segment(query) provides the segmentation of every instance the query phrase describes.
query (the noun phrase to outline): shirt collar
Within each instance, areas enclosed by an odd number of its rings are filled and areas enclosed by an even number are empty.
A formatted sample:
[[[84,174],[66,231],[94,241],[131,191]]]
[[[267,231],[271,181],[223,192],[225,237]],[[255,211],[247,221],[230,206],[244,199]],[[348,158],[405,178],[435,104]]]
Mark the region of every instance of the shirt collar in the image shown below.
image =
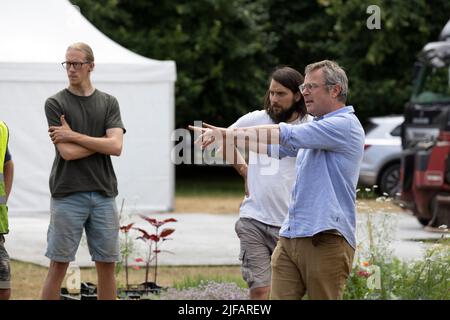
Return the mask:
[[[318,121],[322,119],[337,115],[337,114],[344,113],[353,113],[355,112],[353,106],[349,105],[350,106],[346,106],[339,108],[339,109],[319,117],[314,117],[313,121]]]

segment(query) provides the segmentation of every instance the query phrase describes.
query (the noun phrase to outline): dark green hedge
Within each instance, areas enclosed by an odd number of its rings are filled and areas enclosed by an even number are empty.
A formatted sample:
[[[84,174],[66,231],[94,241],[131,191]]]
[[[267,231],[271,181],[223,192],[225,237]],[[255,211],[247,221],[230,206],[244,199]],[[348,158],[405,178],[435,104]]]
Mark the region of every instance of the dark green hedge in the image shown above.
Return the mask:
[[[197,119],[220,125],[229,125],[239,116],[260,106],[267,84],[268,73],[278,64],[289,65],[303,71],[306,64],[327,58],[338,61],[347,71],[350,82],[349,104],[354,104],[363,123],[368,116],[401,113],[411,90],[412,67],[418,53],[426,42],[436,40],[443,26],[449,18],[450,2],[445,0],[376,1],[344,0],[293,1],[279,0],[206,0],[184,1],[179,0],[163,1],[139,0],[72,0],[89,20],[104,33],[122,45],[144,56],[164,60],[175,60],[177,65],[176,104],[176,127],[184,127]],[[366,12],[368,5],[379,5],[381,12],[381,30],[369,30],[365,24],[370,15]]]

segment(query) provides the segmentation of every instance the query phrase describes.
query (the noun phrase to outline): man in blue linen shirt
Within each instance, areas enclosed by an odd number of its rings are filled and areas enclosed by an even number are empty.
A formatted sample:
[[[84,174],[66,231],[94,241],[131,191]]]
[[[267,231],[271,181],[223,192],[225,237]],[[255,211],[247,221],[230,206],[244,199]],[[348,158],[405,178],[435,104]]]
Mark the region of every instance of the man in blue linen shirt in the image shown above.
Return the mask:
[[[281,123],[279,127],[279,157],[296,156],[299,148],[306,149],[297,157],[297,179],[287,217],[280,231],[280,240],[272,256],[272,299],[297,299],[303,297],[306,291],[311,299],[337,299],[342,297],[344,286],[351,270],[356,242],[355,236],[356,216],[355,202],[360,163],[363,157],[364,141],[364,131],[351,106],[345,106],[348,87],[348,81],[344,71],[335,63],[328,61],[322,61],[306,67],[305,83],[301,87],[307,109],[315,118],[311,124],[296,127]]]
[[[277,157],[296,156],[296,179],[287,216],[280,231],[280,239],[272,256],[272,299],[300,299],[307,293],[310,299],[340,299],[352,266],[356,243],[355,237],[356,215],[355,205],[357,180],[364,147],[364,131],[351,106],[345,106],[348,88],[348,81],[345,72],[337,63],[326,60],[306,66],[305,72],[305,82],[300,86],[308,112],[315,117],[314,121],[298,126],[284,124],[232,129],[226,129],[209,126],[209,129],[201,129],[203,133],[201,138],[204,147],[221,136],[249,140],[251,149]]]

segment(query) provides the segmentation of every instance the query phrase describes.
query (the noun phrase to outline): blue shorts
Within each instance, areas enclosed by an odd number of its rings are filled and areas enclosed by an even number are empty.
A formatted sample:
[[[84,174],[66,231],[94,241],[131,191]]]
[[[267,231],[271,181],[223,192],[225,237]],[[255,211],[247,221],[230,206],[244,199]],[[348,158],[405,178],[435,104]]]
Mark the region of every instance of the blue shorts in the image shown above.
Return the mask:
[[[51,218],[47,236],[47,250],[45,255],[53,261],[62,262],[70,262],[75,260],[75,256],[83,233],[83,229],[85,229],[89,251],[93,261],[102,262],[113,262],[120,261],[119,244],[119,218],[115,198],[111,197],[106,197],[97,192],[78,192],[65,197],[51,199]]]

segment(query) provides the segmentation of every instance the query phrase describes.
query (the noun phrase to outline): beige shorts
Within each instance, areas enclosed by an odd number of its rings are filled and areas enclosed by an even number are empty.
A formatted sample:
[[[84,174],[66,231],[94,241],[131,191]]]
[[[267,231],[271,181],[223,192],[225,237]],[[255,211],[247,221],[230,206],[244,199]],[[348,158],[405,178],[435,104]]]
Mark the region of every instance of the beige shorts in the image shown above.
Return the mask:
[[[241,270],[243,278],[247,283],[250,289],[253,289],[261,287],[270,286],[271,280],[271,256],[276,246],[278,240],[280,227],[270,226],[256,220],[247,218],[240,218],[236,223],[235,230],[240,240],[240,250],[239,259],[242,261]]]
[[[351,271],[354,254],[354,250],[342,236],[326,232],[321,232],[312,237],[296,238],[290,239],[281,237],[272,257],[272,282],[271,299],[278,300],[287,300],[302,299],[306,293],[311,300],[333,299],[341,299],[347,279]]]

